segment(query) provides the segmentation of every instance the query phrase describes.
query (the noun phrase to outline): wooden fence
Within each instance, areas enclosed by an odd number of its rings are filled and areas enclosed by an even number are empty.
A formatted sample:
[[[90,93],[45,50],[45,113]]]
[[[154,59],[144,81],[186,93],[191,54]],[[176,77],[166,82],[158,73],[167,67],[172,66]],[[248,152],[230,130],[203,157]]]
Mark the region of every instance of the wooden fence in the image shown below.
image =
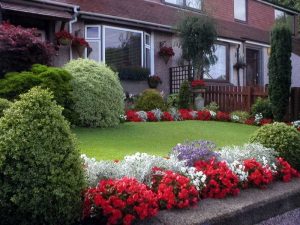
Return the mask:
[[[266,88],[262,87],[252,87],[248,86],[244,87],[228,86],[207,86],[204,96],[205,100],[205,104],[209,104],[211,102],[216,102],[219,106],[221,111],[230,112],[238,110],[241,110],[250,112],[252,105],[258,97],[266,98],[268,96],[268,92]]]

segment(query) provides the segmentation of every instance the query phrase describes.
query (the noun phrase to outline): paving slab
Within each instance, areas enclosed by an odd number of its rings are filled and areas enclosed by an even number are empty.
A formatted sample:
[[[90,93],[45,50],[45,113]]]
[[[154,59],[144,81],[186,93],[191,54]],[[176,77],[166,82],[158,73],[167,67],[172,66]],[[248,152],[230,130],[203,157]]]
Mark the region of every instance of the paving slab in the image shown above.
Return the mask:
[[[137,225],[253,225],[268,219],[295,209],[300,208],[300,179],[293,179],[290,183],[276,182],[268,186],[268,188],[264,190],[258,189],[250,189],[244,190],[236,197],[229,197],[225,199],[205,199],[199,202],[197,206],[188,209],[178,210],[168,210],[160,211],[157,216],[149,220],[138,222]]]

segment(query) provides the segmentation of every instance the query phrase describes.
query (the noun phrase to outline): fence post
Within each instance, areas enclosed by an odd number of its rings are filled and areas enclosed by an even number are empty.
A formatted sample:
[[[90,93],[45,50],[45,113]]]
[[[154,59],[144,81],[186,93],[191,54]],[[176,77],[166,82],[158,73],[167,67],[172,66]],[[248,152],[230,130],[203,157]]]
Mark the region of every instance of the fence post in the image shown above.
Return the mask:
[[[252,97],[251,99],[252,95],[252,87],[251,86],[247,86],[247,111],[250,112],[251,110],[251,103]]]

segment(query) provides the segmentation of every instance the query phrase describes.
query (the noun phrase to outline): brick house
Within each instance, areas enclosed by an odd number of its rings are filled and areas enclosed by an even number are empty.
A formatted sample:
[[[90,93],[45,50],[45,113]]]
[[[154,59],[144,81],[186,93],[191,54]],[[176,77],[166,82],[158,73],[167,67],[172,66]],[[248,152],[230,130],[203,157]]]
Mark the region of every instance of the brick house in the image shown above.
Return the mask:
[[[77,36],[84,37],[90,44],[92,51],[86,51],[84,56],[95,60],[104,62],[112,66],[129,65],[149,68],[150,75],[155,74],[162,78],[163,84],[158,87],[166,93],[170,93],[169,68],[182,65],[180,44],[174,26],[186,15],[203,16],[204,12],[208,14],[215,19],[218,33],[218,40],[216,44],[216,55],[218,59],[217,63],[211,67],[209,73],[204,77],[211,85],[238,85],[242,86],[251,85],[265,86],[268,82],[268,70],[267,66],[270,52],[270,31],[277,17],[285,16],[289,20],[293,34],[293,44],[294,48],[292,58],[293,67],[292,86],[300,88],[300,41],[298,33],[298,21],[300,12],[265,0],[149,0],[34,0],[30,1],[20,0],[0,0],[0,20],[8,20],[12,23],[28,27],[36,27],[40,30],[42,38],[54,41],[54,33],[65,28]],[[77,52],[69,47],[60,47],[57,55],[54,60],[54,65],[61,66],[71,59],[78,57]],[[147,87],[146,81],[122,81],[124,89],[131,93],[138,93]],[[175,55],[167,63],[157,54],[162,45],[174,47]],[[238,54],[246,63],[246,67],[237,70],[234,66],[237,62]],[[114,53],[113,49],[118,49],[119,53]],[[124,42],[127,47],[124,51]]]

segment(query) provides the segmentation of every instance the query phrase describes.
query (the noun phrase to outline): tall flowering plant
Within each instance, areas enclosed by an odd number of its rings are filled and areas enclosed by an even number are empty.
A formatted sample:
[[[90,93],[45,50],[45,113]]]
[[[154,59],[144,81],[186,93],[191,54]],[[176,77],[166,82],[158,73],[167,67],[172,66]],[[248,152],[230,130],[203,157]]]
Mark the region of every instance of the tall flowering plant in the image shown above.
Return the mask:
[[[111,180],[104,180],[100,181],[97,187],[88,189],[85,194],[84,205],[84,210],[83,214],[84,220],[89,220],[93,219],[96,223],[101,224],[105,223],[108,225],[119,224],[130,225],[134,221],[138,219],[142,220],[156,215],[158,210],[156,195],[146,185],[139,182],[135,179],[125,177],[121,179]]]
[[[199,195],[196,187],[192,184],[190,179],[187,177],[169,170],[165,171],[159,168],[153,168],[152,188],[157,194],[158,203],[160,208],[162,209],[181,208],[185,208],[195,204],[199,201]]]

